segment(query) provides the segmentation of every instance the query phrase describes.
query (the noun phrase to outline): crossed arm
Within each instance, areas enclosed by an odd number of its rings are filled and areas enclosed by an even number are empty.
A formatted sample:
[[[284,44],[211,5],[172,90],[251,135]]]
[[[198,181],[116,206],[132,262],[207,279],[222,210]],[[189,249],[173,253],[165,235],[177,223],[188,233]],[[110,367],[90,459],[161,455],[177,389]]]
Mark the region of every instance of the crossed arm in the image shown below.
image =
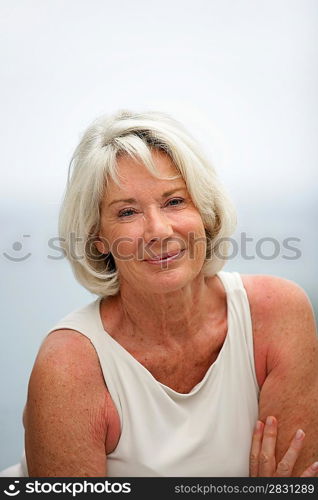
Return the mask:
[[[306,295],[301,288],[289,281],[269,276],[255,276],[247,284],[247,290],[250,302],[253,323],[255,328],[256,342],[266,351],[266,375],[260,391],[259,408],[259,419],[265,423],[267,416],[274,416],[278,422],[278,433],[275,456],[277,465],[281,461],[293,438],[297,429],[302,429],[307,435],[292,472],[287,470],[291,465],[283,461],[282,468],[286,468],[286,475],[292,475],[298,477],[314,462],[318,459],[318,345],[316,328],[312,308]],[[263,464],[269,463],[272,459],[264,450],[260,458]]]
[[[303,447],[305,438],[305,433],[299,428],[293,438],[288,449],[282,458],[280,462],[276,462],[275,454],[277,438],[277,421],[275,417],[269,416],[266,420],[265,425],[262,421],[258,420],[255,427],[252,440],[252,444],[250,454],[250,477],[289,477],[293,475],[294,467]],[[318,462],[315,461],[303,471],[300,477],[315,477],[318,473]]]

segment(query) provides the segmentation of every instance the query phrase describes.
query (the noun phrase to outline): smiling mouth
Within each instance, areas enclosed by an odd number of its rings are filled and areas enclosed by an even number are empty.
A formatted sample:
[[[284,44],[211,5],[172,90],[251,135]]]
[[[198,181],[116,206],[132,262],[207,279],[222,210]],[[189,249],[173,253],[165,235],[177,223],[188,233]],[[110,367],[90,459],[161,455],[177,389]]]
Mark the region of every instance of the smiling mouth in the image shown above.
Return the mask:
[[[152,264],[158,264],[167,262],[178,259],[184,253],[185,249],[182,249],[182,250],[175,252],[172,253],[172,252],[166,254],[160,255],[162,256],[157,256],[151,259],[146,259],[145,262]]]

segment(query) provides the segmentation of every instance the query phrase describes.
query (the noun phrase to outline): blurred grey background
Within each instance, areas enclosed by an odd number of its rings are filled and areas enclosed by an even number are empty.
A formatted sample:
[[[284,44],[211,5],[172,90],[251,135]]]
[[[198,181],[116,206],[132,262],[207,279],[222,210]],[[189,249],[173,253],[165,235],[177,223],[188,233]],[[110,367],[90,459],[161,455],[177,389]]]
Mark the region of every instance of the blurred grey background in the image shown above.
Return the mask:
[[[82,132],[96,116],[123,108],[136,110],[155,109],[168,112],[180,120],[199,141],[206,153],[212,160],[238,210],[238,226],[226,270],[237,270],[243,273],[274,274],[295,281],[304,288],[317,312],[317,236],[318,16],[318,2],[314,0],[164,0],[158,2],[143,0],[113,2],[106,0],[0,0],[1,140],[1,258],[0,469],[18,461],[23,449],[22,411],[25,402],[28,380],[37,351],[46,331],[68,312],[96,299],[76,282],[67,263],[52,246],[52,238],[57,237],[57,215],[65,184],[69,160]]]

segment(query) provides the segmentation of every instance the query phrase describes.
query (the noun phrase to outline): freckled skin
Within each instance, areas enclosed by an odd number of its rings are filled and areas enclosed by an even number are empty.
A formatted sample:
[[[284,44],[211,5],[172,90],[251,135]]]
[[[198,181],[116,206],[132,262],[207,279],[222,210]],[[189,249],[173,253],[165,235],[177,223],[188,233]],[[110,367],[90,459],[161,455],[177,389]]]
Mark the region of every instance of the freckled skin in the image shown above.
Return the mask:
[[[153,266],[136,258],[116,261],[121,281],[120,294],[102,301],[100,314],[105,329],[161,382],[179,392],[188,393],[204,376],[207,370],[217,357],[227,333],[227,313],[226,294],[218,277],[204,277],[201,272],[205,256],[205,243],[201,241],[192,251],[195,258],[191,260],[187,251],[178,261],[169,263],[166,267]],[[94,348],[84,336],[75,331],[56,331],[48,336],[41,347],[30,378],[27,404],[24,414],[24,423],[26,431],[26,454],[30,476],[63,476],[68,477],[107,476],[107,454],[114,450],[120,435],[119,417],[107,390]],[[296,464],[295,475],[299,475],[314,459],[318,459],[318,355],[316,331],[311,307],[303,291],[292,282],[270,276],[241,276],[250,302],[253,331],[255,364],[257,380],[260,387],[259,418],[263,420],[270,414],[278,419],[279,427],[277,457],[281,457],[297,427],[303,428],[307,434],[306,443]],[[140,236],[146,251],[154,239],[153,250],[160,254],[163,242],[166,251],[187,248],[187,236],[190,231],[201,237],[205,235],[203,222],[187,191],[180,191],[164,199],[160,195],[170,187],[185,187],[184,181],[155,180],[142,166],[136,169],[136,164],[126,158],[120,164],[122,183],[119,188],[113,185],[103,198],[99,250],[106,253],[103,241],[107,239],[110,244],[124,235],[131,239],[120,248],[124,254],[136,256],[140,248]],[[158,154],[154,157],[161,174],[176,174],[167,156]],[[108,207],[111,198],[134,198],[136,202]],[[170,198],[184,198],[185,203],[169,202]],[[118,218],[119,212],[126,217]]]
[[[293,476],[299,476],[318,456],[318,357],[316,325],[312,309],[307,297],[300,287],[289,281],[279,278],[268,276],[243,276],[243,280],[250,302],[253,327],[254,345],[254,352],[258,381],[261,388],[259,403],[259,418],[264,421],[268,415],[274,415],[278,421],[278,440],[276,450],[277,463],[281,459],[296,430],[300,428],[304,430],[306,435],[304,446],[293,470]]]

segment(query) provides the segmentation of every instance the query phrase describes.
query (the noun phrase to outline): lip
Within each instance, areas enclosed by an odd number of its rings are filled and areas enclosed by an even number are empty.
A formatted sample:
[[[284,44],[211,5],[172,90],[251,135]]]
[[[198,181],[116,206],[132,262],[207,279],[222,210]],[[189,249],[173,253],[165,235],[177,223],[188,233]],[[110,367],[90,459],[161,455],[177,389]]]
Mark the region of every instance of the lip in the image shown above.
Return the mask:
[[[183,250],[179,250],[176,252],[171,252],[163,254],[152,259],[146,259],[145,262],[156,265],[167,262],[169,262],[176,259],[184,253],[185,249],[181,249]]]

